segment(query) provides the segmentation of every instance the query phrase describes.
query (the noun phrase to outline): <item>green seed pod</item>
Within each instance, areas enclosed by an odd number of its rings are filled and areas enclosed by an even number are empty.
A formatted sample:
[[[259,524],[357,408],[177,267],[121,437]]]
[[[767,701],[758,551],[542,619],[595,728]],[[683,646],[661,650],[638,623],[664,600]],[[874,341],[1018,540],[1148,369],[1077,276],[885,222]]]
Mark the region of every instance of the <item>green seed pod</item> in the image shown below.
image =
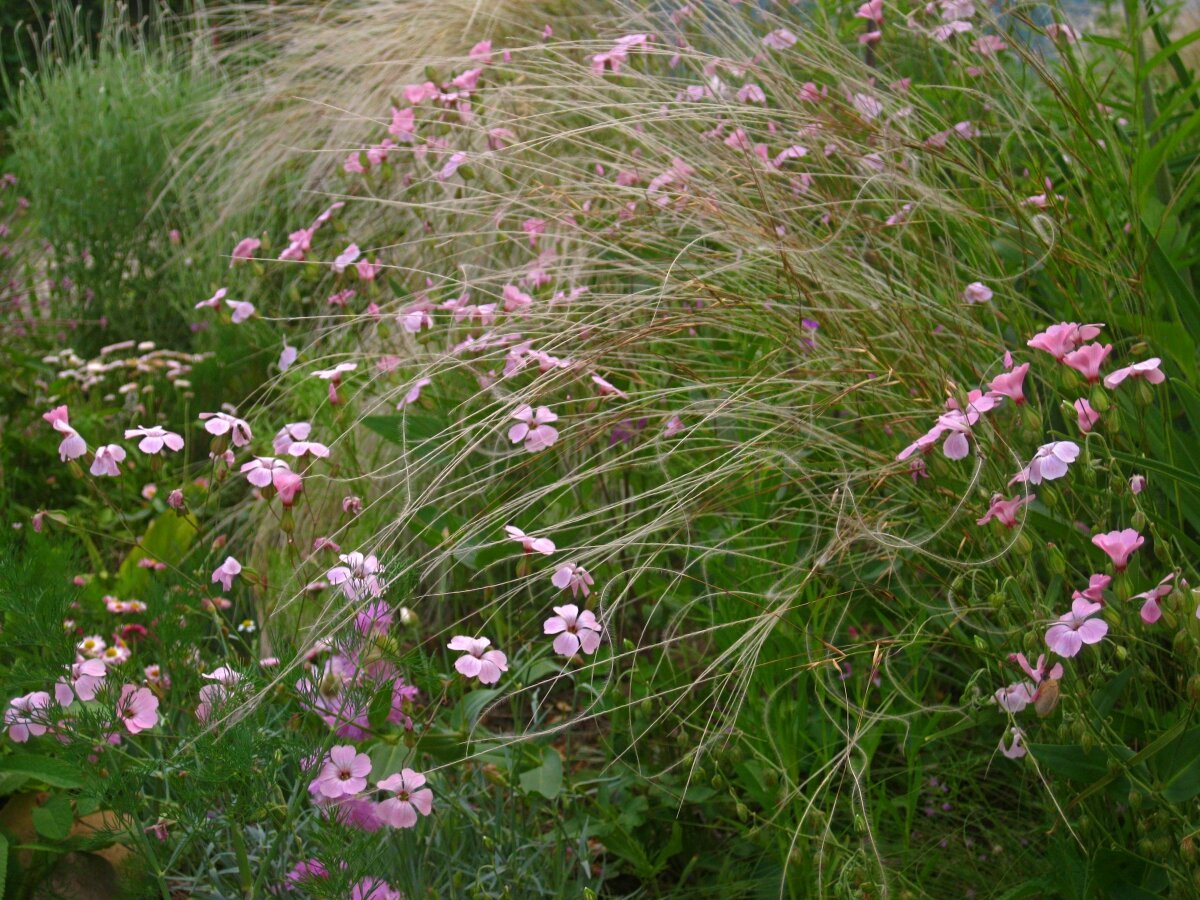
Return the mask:
[[[1107,390],[1103,388],[1099,383],[1092,388],[1090,399],[1091,406],[1098,412],[1103,413],[1108,411],[1110,407],[1109,396]]]
[[[1061,576],[1065,575],[1066,571],[1066,561],[1060,549],[1056,546],[1051,545],[1048,549],[1048,568],[1055,574]]]
[[[1024,529],[1017,536],[1013,545],[1014,549],[1019,556],[1028,556],[1033,550],[1032,542]]]
[[[738,817],[742,822],[746,822],[749,818],[750,813],[748,808],[744,803],[738,802],[736,806],[736,813]]]
[[[1144,795],[1139,791],[1135,789],[1130,791],[1127,798],[1130,808],[1136,810],[1140,809],[1143,804]]]
[[[715,774],[711,780],[712,787],[716,790],[722,790],[726,784],[725,779],[719,774]]]

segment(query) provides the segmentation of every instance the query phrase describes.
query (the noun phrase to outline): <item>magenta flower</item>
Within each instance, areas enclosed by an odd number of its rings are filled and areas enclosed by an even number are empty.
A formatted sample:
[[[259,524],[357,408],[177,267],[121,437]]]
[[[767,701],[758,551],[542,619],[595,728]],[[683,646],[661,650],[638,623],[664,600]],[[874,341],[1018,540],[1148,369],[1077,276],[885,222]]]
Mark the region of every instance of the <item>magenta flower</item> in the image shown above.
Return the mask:
[[[600,644],[602,629],[594,614],[589,610],[580,611],[575,604],[569,604],[554,608],[555,615],[544,621],[544,634],[557,636],[553,643],[553,648],[560,656],[572,657],[582,650],[585,655],[593,654]]]
[[[127,457],[123,448],[114,444],[109,444],[97,448],[94,458],[89,470],[93,476],[106,476],[115,477],[120,474],[119,464]]]
[[[232,581],[242,570],[242,566],[233,556],[228,556],[212,574],[211,581],[214,583],[221,583],[223,591],[230,591],[232,587]]]
[[[573,563],[566,563],[556,570],[551,579],[553,585],[561,590],[570,589],[574,598],[581,591],[585,599],[590,593],[590,588],[594,583],[593,579],[586,569]]]
[[[174,489],[169,494],[167,502],[169,507],[178,511],[182,511],[185,507],[185,502],[182,490],[178,489]]]
[[[1092,543],[1108,554],[1118,572],[1125,571],[1131,556],[1144,543],[1144,539],[1135,529],[1128,528],[1123,530],[1110,532],[1093,536]]]
[[[461,636],[454,636],[448,645],[449,650],[460,651],[466,653],[455,661],[455,669],[467,678],[477,677],[481,684],[493,684],[499,681],[501,673],[508,670],[506,654],[498,650],[489,650],[490,639]]]
[[[1135,474],[1130,478],[1129,485],[1130,491],[1135,495],[1139,494],[1144,491],[1147,485],[1147,480],[1145,476],[1140,474]]]
[[[153,727],[158,723],[159,698],[148,688],[126,683],[121,689],[117,705],[116,714],[130,734],[135,734]]]
[[[527,534],[515,526],[506,525],[505,529],[510,539],[515,540],[521,543],[525,553],[537,552],[543,555],[549,555],[554,553],[556,549],[554,542],[548,538],[541,538]]]
[[[971,304],[990,301],[994,295],[992,290],[987,286],[980,282],[973,282],[966,287],[963,293],[963,297],[966,302]]]
[[[1023,481],[1035,484],[1060,478],[1066,474],[1070,465],[1077,459],[1080,452],[1079,446],[1071,441],[1059,441],[1046,444],[1039,448],[1030,464],[1010,480],[1009,485]]]
[[[1045,351],[1061,361],[1066,354],[1085,342],[1098,336],[1103,326],[1098,324],[1080,325],[1076,323],[1061,323],[1051,326],[1027,342],[1027,346]]]
[[[403,900],[404,895],[379,878],[373,877],[365,877],[356,882],[351,888],[349,900]]]
[[[540,406],[534,411],[530,405],[522,405],[512,414],[512,418],[517,419],[519,423],[511,427],[508,433],[509,440],[514,443],[524,442],[525,450],[532,453],[548,448],[554,444],[558,437],[558,432],[550,423],[557,421],[558,416],[545,406]]]
[[[1032,494],[1015,497],[1011,499],[1004,499],[1002,494],[993,494],[990,507],[983,517],[977,520],[977,525],[985,525],[993,519],[1010,528],[1014,527],[1017,523],[1016,515],[1019,509],[1036,499],[1036,494]]]
[[[1177,574],[1171,573],[1164,577],[1156,587],[1142,593],[1135,595],[1133,599],[1143,599],[1144,602],[1140,610],[1140,618],[1147,624],[1153,624],[1161,618],[1162,612],[1159,606],[1159,601],[1168,596],[1174,588],[1173,582]]]
[[[1089,433],[1093,428],[1100,418],[1099,412],[1094,409],[1087,398],[1081,398],[1075,400],[1073,405],[1076,412],[1078,425],[1082,433]]]
[[[45,711],[50,704],[50,694],[44,691],[38,691],[11,699],[4,715],[3,724],[7,728],[10,739],[18,743],[24,743],[32,736],[36,737],[45,734],[49,726],[48,715]]]
[[[223,412],[214,413],[199,413],[199,419],[205,422],[204,427],[205,431],[214,436],[231,435],[232,446],[240,448],[247,445],[252,438],[252,433],[248,424],[243,420]]]
[[[360,793],[366,788],[368,776],[372,767],[371,759],[367,754],[357,752],[356,748],[350,745],[338,745],[331,748],[327,758],[317,776],[310,785],[310,789],[328,799],[335,799]]]
[[[303,490],[303,477],[298,473],[286,470],[278,470],[273,473],[272,483],[284,507],[289,507],[293,506],[297,495]]]
[[[416,825],[419,815],[428,816],[432,813],[433,794],[429,788],[423,787],[426,783],[426,776],[406,767],[400,772],[392,775],[378,782],[376,786],[381,790],[392,792],[394,796],[381,801],[376,808],[376,814],[381,821],[394,828],[410,828]]]
[[[1161,361],[1158,357],[1116,370],[1105,377],[1104,384],[1105,388],[1113,389],[1127,379],[1143,379],[1150,384],[1159,384],[1165,381],[1165,374],[1160,370]]]
[[[164,447],[172,452],[176,452],[182,449],[184,445],[183,439],[180,435],[166,430],[160,426],[152,426],[127,429],[124,434],[125,440],[130,440],[136,437],[141,437],[137,448],[144,453],[155,454],[161,452]]]
[[[1019,405],[1025,403],[1025,397],[1023,391],[1023,383],[1029,368],[1030,363],[1024,363],[1011,371],[998,374],[989,384],[989,394],[1011,399],[1015,404]]]
[[[1102,604],[1090,602],[1082,598],[1077,598],[1073,602],[1071,611],[1063,615],[1046,631],[1045,640],[1050,650],[1062,657],[1067,658],[1075,656],[1085,644],[1090,645],[1098,643],[1107,635],[1109,626],[1102,618],[1090,618],[1102,609]]]
[[[1086,377],[1089,383],[1093,384],[1099,381],[1101,367],[1113,349],[1112,344],[1104,345],[1097,343],[1092,343],[1066,353],[1061,360],[1066,365],[1078,371]]]
[[[52,425],[55,430],[64,435],[59,447],[60,460],[64,462],[78,458],[84,455],[87,451],[86,442],[68,423],[68,409],[67,405],[61,405],[42,415],[43,419]]]

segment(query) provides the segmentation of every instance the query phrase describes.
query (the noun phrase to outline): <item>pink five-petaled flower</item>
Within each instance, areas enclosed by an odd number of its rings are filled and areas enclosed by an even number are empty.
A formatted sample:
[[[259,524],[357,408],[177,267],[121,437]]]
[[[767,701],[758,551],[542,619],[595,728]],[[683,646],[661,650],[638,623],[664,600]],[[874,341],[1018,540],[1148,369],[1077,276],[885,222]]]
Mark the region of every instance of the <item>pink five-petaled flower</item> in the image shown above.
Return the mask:
[[[336,257],[332,265],[333,271],[339,274],[343,272],[361,256],[361,250],[357,245],[352,243],[340,254]]]
[[[586,655],[592,654],[600,645],[602,627],[590,610],[580,611],[575,604],[567,604],[560,607],[553,608],[556,615],[549,618],[544,622],[544,634],[549,635],[557,635],[553,643],[553,648],[559,655],[570,657],[575,655],[581,650]]]
[[[93,461],[89,469],[92,475],[116,477],[120,474],[119,464],[127,457],[124,449],[118,445],[110,444],[97,448]]]
[[[481,684],[493,684],[498,682],[501,673],[508,670],[506,654],[498,650],[489,650],[490,639],[458,635],[452,638],[448,645],[448,649],[466,653],[455,661],[455,669],[467,678],[477,677]]]
[[[542,538],[527,534],[522,529],[506,524],[505,529],[510,539],[515,540],[521,543],[525,553],[536,552],[545,555],[553,554],[557,548],[550,538]]]
[[[125,430],[124,435],[126,441],[140,436],[138,448],[141,452],[149,454],[156,454],[162,451],[164,447],[172,452],[176,452],[182,449],[184,445],[183,439],[180,435],[166,430],[160,426],[153,426],[149,427],[141,427]]]
[[[233,324],[240,324],[253,316],[256,310],[253,304],[245,301],[237,301],[228,299],[224,302],[232,311],[231,320]]]
[[[296,441],[306,441],[311,433],[311,424],[307,422],[287,423],[273,438],[273,448],[277,454],[282,454],[287,452],[289,446]]]
[[[973,282],[966,287],[963,293],[963,297],[966,302],[971,304],[991,301],[994,295],[992,290],[987,286],[980,282]]]
[[[1094,409],[1087,398],[1081,398],[1075,400],[1073,405],[1077,416],[1077,423],[1082,433],[1089,433],[1099,420],[1100,416],[1099,412]]]
[[[68,423],[68,409],[67,405],[61,405],[44,414],[43,417],[55,430],[64,435],[59,447],[60,460],[64,462],[81,457],[87,452],[86,442]]]
[[[1173,582],[1177,573],[1171,573],[1164,577],[1156,587],[1136,595],[1131,599],[1143,599],[1144,602],[1140,610],[1140,618],[1147,624],[1153,624],[1161,618],[1162,612],[1159,606],[1159,601],[1169,595],[1173,589]]]
[[[204,427],[205,431],[214,436],[219,437],[229,433],[233,446],[239,448],[247,445],[252,438],[252,433],[248,424],[243,420],[223,412],[207,413],[199,413],[199,419],[205,422]]]
[[[290,467],[287,462],[273,457],[256,457],[240,467],[240,472],[245,474],[249,483],[260,488],[265,488],[272,484],[273,478],[276,471],[289,471]]]
[[[341,587],[343,594],[348,600],[355,601],[366,596],[380,596],[385,588],[378,576],[382,569],[375,554],[367,555],[355,551],[338,557],[345,565],[332,568],[326,576],[330,584]]]
[[[1008,397],[1017,405],[1023,404],[1025,400],[1023,389],[1023,383],[1030,366],[1029,362],[1025,363],[1007,372],[997,375],[989,384],[989,394],[996,396]]]
[[[1154,385],[1162,383],[1166,377],[1160,368],[1161,362],[1160,358],[1152,358],[1147,360],[1119,369],[1106,376],[1103,383],[1106,388],[1113,389],[1127,379],[1143,379],[1149,383]]]
[[[1101,618],[1090,618],[1102,609],[1102,604],[1091,602],[1081,597],[1074,600],[1071,611],[1063,615],[1046,631],[1045,640],[1050,650],[1062,657],[1067,658],[1075,656],[1085,644],[1089,645],[1099,643],[1108,633],[1108,623]]]
[[[573,563],[565,563],[556,570],[551,579],[553,585],[561,590],[570,589],[574,598],[581,591],[585,599],[590,593],[590,588],[594,583],[593,579],[586,569]]]
[[[392,792],[395,795],[380,802],[376,808],[376,814],[380,820],[394,828],[409,828],[415,826],[418,820],[418,815],[429,816],[432,811],[433,794],[429,788],[423,787],[426,783],[425,776],[409,768],[405,768],[398,772],[378,782],[376,786],[381,790]]]
[[[1111,559],[1116,571],[1120,572],[1125,570],[1131,556],[1144,542],[1144,538],[1134,528],[1128,528],[1121,530],[1116,530],[1106,533],[1093,536],[1092,543],[1106,553]]]
[[[1022,742],[1024,735],[1023,731],[1018,727],[1015,726],[1011,728],[1011,744],[1006,744],[1003,736],[998,745],[1000,751],[1006,758],[1013,759],[1019,759],[1024,757],[1028,753]]]
[[[1103,326],[1098,324],[1059,323],[1051,326],[1028,341],[1027,346],[1047,352],[1061,361],[1064,356],[1084,342],[1092,339],[1099,335]]]
[[[331,748],[328,757],[310,787],[325,798],[332,799],[358,794],[366,788],[368,776],[372,767],[370,757],[364,753],[359,753],[353,745],[338,745]]]
[[[57,682],[54,689],[56,701],[65,708],[71,705],[76,697],[85,702],[93,700],[107,673],[107,666],[102,659],[87,659],[69,666],[69,679],[63,679]]]
[[[35,737],[45,734],[49,727],[48,716],[45,711],[50,704],[50,694],[44,691],[36,691],[10,700],[8,709],[5,710],[3,722],[8,731],[10,739],[18,743],[25,743],[31,735]]]
[[[230,591],[232,588],[232,582],[235,577],[240,574],[242,570],[242,566],[236,559],[228,555],[218,568],[212,573],[211,580],[214,583],[221,583],[223,591]]]
[[[1000,494],[993,494],[990,507],[983,517],[977,520],[977,525],[985,525],[993,519],[1010,528],[1014,527],[1017,523],[1016,514],[1020,508],[1036,499],[1036,494],[1023,495],[1010,499],[1006,499]]]
[[[1129,481],[1129,488],[1132,494],[1136,495],[1142,493],[1146,488],[1147,484],[1147,480],[1145,476],[1140,474],[1134,474]]]
[[[627,394],[613,385],[604,378],[598,374],[592,374],[592,380],[602,396],[616,396],[625,399],[629,398]]]
[[[1094,574],[1089,577],[1089,584],[1087,588],[1082,591],[1074,591],[1072,595],[1072,599],[1077,599],[1081,597],[1090,601],[1095,602],[1103,603],[1103,593],[1108,587],[1112,580],[1111,576],[1104,574]]]
[[[126,683],[121,689],[117,705],[117,716],[132,735],[153,727],[158,723],[159,698],[148,688]]]
[[[287,470],[279,470],[274,473],[272,483],[284,507],[292,507],[296,497],[303,489],[303,480],[301,474]]]
[[[255,252],[261,248],[262,244],[260,239],[251,237],[247,237],[238,242],[231,254],[231,266],[239,260],[247,260],[252,258]]]
[[[1097,342],[1082,346],[1065,354],[1061,359],[1064,364],[1078,371],[1086,377],[1089,383],[1097,383],[1100,378],[1100,368],[1111,352],[1113,348],[1111,344],[1103,345]]]
[[[545,406],[540,406],[535,410],[528,404],[521,406],[512,414],[512,418],[517,419],[519,423],[509,428],[508,437],[512,443],[524,443],[525,450],[532,453],[545,449],[553,445],[558,437],[558,432],[550,423],[557,421],[558,416]]]
[[[1069,467],[1078,457],[1080,450],[1078,445],[1069,441],[1059,441],[1046,444],[1039,448],[1030,464],[1010,480],[1009,484],[1027,481],[1034,484],[1057,479],[1065,475]]]

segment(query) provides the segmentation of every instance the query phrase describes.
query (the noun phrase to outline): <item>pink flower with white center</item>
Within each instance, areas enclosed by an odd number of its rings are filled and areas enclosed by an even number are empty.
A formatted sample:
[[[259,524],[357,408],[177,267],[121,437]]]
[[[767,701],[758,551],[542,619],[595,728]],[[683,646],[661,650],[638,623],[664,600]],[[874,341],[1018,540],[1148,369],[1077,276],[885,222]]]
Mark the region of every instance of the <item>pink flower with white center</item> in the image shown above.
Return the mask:
[[[1161,362],[1160,358],[1152,358],[1117,370],[1106,376],[1103,383],[1106,388],[1113,389],[1127,379],[1143,379],[1150,384],[1155,385],[1162,383],[1166,377],[1160,368]]]
[[[328,571],[326,577],[330,584],[340,587],[345,597],[353,601],[369,596],[377,597],[383,593],[383,585],[378,576],[382,569],[375,555],[366,555],[356,551],[338,557],[345,564]]]
[[[159,701],[157,697],[149,688],[127,684],[122,687],[116,709],[116,714],[130,734],[137,734],[156,725],[159,718],[158,713]]]
[[[119,463],[126,459],[126,451],[118,445],[110,444],[97,448],[93,461],[89,469],[90,473],[95,476],[117,477],[120,473]]]
[[[1006,744],[1004,736],[1001,739],[998,746],[1002,754],[1007,758],[1015,760],[1026,756],[1027,751],[1022,742],[1024,737],[1023,731],[1019,728],[1015,726],[1011,728],[1011,744]]]
[[[84,455],[87,451],[86,442],[68,423],[68,409],[67,405],[61,405],[42,415],[43,419],[52,425],[55,430],[64,436],[59,446],[60,460],[64,462],[78,458]]]
[[[1009,499],[1004,499],[1002,494],[993,494],[990,507],[984,516],[977,520],[977,525],[985,525],[993,519],[1010,528],[1014,527],[1017,523],[1016,514],[1021,507],[1030,503],[1036,499],[1036,494],[1030,494]]]
[[[1027,342],[1027,346],[1045,351],[1061,361],[1065,355],[1087,341],[1091,340],[1099,335],[1103,325],[1097,324],[1064,323],[1050,326],[1043,332],[1033,337]]]
[[[69,677],[56,683],[54,692],[56,701],[65,708],[70,706],[76,697],[85,702],[93,700],[107,673],[107,667],[101,659],[86,659],[69,666]]]
[[[1035,484],[1060,478],[1066,474],[1070,465],[1078,458],[1080,451],[1079,445],[1069,441],[1059,441],[1046,444],[1039,448],[1030,464],[1010,480],[1009,485],[1023,481]]]
[[[1045,640],[1050,650],[1062,657],[1067,658],[1075,656],[1083,646],[1099,643],[1107,635],[1109,627],[1107,622],[1099,618],[1091,618],[1103,608],[1101,603],[1093,603],[1081,597],[1073,601],[1071,611],[1063,615],[1046,631]]]
[[[293,442],[307,440],[311,433],[312,426],[309,422],[286,423],[273,438],[273,448],[277,454],[285,454]]]
[[[1010,398],[1015,404],[1020,405],[1026,401],[1023,391],[1023,383],[1030,366],[1029,362],[1025,363],[1007,372],[997,375],[989,384],[989,393],[994,396]]]
[[[966,302],[972,304],[990,301],[994,295],[993,291],[987,286],[980,282],[973,282],[966,287],[963,293],[963,297]]]
[[[628,395],[623,391],[617,388],[601,376],[593,373],[592,378],[593,383],[597,386],[599,393],[603,396],[616,396],[622,398],[627,399]]]
[[[1129,479],[1129,488],[1132,494],[1137,495],[1144,491],[1147,485],[1147,480],[1145,476],[1140,474],[1136,474]]]
[[[204,308],[213,309],[219,309],[222,302],[225,298],[228,292],[227,288],[220,288],[215,292],[213,296],[205,300],[197,302],[194,306],[195,310]]]
[[[3,723],[11,740],[18,743],[25,743],[31,736],[35,737],[43,735],[47,732],[49,725],[48,709],[51,699],[49,693],[44,691],[36,691],[10,700],[8,707],[5,711]]]
[[[223,590],[227,592],[231,590],[233,579],[239,575],[242,570],[242,566],[233,556],[228,556],[212,574],[211,579],[213,583],[220,583]]]
[[[246,475],[248,482],[257,487],[264,488],[272,484],[273,477],[276,471],[290,471],[290,465],[285,461],[270,457],[256,457],[240,467],[240,472]]]
[[[396,406],[397,410],[401,410],[418,401],[420,397],[422,389],[431,384],[431,379],[427,377],[420,377],[415,381]]]
[[[594,580],[585,568],[573,563],[565,563],[556,570],[551,579],[553,585],[561,590],[570,589],[574,598],[581,591],[585,599],[590,593],[590,587],[594,584]]]
[[[366,788],[368,776],[372,767],[370,757],[364,753],[359,753],[353,745],[339,745],[332,747],[320,771],[309,787],[324,798],[333,799],[358,794]]]
[[[510,539],[520,542],[525,553],[537,552],[543,555],[552,555],[556,549],[554,542],[548,538],[541,538],[527,534],[519,528],[506,524],[505,529]]]
[[[238,242],[231,254],[231,267],[240,260],[248,260],[262,247],[262,242],[259,238],[247,237]]]
[[[522,291],[516,286],[512,284],[508,284],[503,287],[502,291],[503,307],[506,312],[517,312],[525,309],[532,305],[533,299],[530,295]]]
[[[230,435],[233,446],[238,448],[246,446],[252,438],[252,433],[248,424],[243,420],[223,412],[207,413],[199,413],[199,419],[205,422],[203,430],[216,437]]]
[[[311,456],[317,458],[326,458],[330,456],[330,451],[328,447],[322,443],[311,441],[304,440],[300,441],[295,441],[290,444],[287,451],[289,455],[297,458],[301,458],[305,456]]]
[[[361,255],[361,250],[357,245],[352,243],[341,253],[336,257],[332,265],[333,272],[340,274],[343,273],[347,267],[354,263]]]
[[[501,651],[488,649],[491,643],[489,638],[478,638],[460,635],[452,638],[448,645],[448,649],[465,653],[455,661],[455,669],[466,678],[478,678],[481,684],[493,684],[498,682],[500,675],[508,669],[506,655]]]
[[[556,615],[549,618],[544,622],[544,634],[557,636],[553,643],[553,648],[560,656],[573,657],[581,650],[586,655],[592,654],[600,646],[602,627],[590,610],[580,611],[575,604],[567,604],[560,607],[553,608]]]
[[[1103,345],[1098,342],[1082,346],[1065,354],[1061,361],[1068,366],[1078,371],[1086,377],[1089,383],[1097,383],[1100,378],[1100,368],[1111,352],[1113,348],[1111,344]]]
[[[1072,600],[1082,598],[1093,602],[1103,603],[1103,593],[1111,583],[1112,577],[1105,574],[1094,574],[1089,577],[1089,586],[1082,591],[1074,591],[1072,595]]]
[[[1100,413],[1094,409],[1087,398],[1080,398],[1075,400],[1073,405],[1077,416],[1077,423],[1081,431],[1085,434],[1089,433],[1100,419]]]
[[[558,432],[550,423],[556,422],[559,417],[545,406],[538,406],[535,412],[530,405],[521,405],[511,416],[520,423],[511,427],[508,433],[509,440],[514,443],[524,442],[525,450],[532,453],[548,448],[554,444],[558,437]]]
[[[415,826],[418,820],[418,813],[423,816],[429,816],[432,811],[433,794],[429,788],[424,787],[426,780],[425,776],[409,768],[405,768],[398,772],[378,782],[376,787],[381,790],[392,792],[394,796],[381,801],[376,808],[377,817],[386,824],[395,828],[409,828]]]
[[[1128,528],[1121,530],[1116,530],[1106,533],[1093,536],[1092,543],[1108,554],[1117,572],[1124,571],[1133,553],[1144,544],[1144,538],[1134,528]]]
[[[1145,624],[1154,624],[1161,618],[1162,612],[1159,605],[1159,601],[1168,596],[1174,588],[1173,582],[1177,573],[1171,573],[1164,577],[1155,588],[1136,595],[1132,599],[1144,599],[1139,615]]]
[[[164,447],[173,452],[177,452],[183,448],[184,444],[183,438],[177,434],[166,430],[160,426],[129,428],[124,433],[125,440],[130,440],[136,437],[141,437],[137,448],[144,453],[151,454],[156,454],[162,451]]]

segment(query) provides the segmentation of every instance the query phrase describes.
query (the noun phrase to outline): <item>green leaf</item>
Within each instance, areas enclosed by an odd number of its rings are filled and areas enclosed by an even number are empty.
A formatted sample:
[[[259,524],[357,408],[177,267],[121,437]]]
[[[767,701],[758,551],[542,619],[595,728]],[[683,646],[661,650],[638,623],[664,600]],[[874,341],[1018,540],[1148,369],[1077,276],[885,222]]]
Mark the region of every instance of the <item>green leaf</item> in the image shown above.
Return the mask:
[[[0,897],[6,896],[5,889],[7,872],[8,846],[7,838],[0,832]]]
[[[562,790],[563,776],[562,759],[557,750],[552,747],[546,747],[543,752],[541,765],[522,773],[519,777],[520,788],[527,793],[538,793],[550,800],[555,799]]]
[[[130,551],[117,572],[115,590],[120,597],[135,597],[145,594],[153,584],[150,570],[140,566],[138,561],[148,558],[174,566],[180,565],[189,552],[199,533],[195,519],[189,514],[181,516],[174,511],[169,511],[157,517],[150,525],[141,541]]]
[[[63,788],[81,788],[83,783],[75,767],[57,759],[33,754],[22,753],[0,758],[0,773],[14,773],[27,776],[31,779],[49,786]]]
[[[7,796],[17,792],[21,790],[29,780],[29,776],[22,773],[8,772],[0,772],[0,797]],[[0,897],[4,896],[0,893]]]
[[[69,836],[74,820],[69,797],[65,794],[59,793],[53,795],[46,803],[32,811],[31,816],[35,828],[40,835],[52,841],[59,841],[64,840]]]
[[[464,730],[469,730],[476,725],[483,712],[502,692],[497,689],[476,689],[464,695],[456,706],[451,719],[459,727]]]
[[[402,743],[391,744],[384,742],[380,742],[370,749],[369,754],[372,764],[371,778],[376,782],[399,772],[407,766],[411,751]]]
[[[372,729],[381,730],[385,725],[392,708],[393,693],[390,684],[385,689],[377,691],[372,698],[368,708],[368,723]]]

